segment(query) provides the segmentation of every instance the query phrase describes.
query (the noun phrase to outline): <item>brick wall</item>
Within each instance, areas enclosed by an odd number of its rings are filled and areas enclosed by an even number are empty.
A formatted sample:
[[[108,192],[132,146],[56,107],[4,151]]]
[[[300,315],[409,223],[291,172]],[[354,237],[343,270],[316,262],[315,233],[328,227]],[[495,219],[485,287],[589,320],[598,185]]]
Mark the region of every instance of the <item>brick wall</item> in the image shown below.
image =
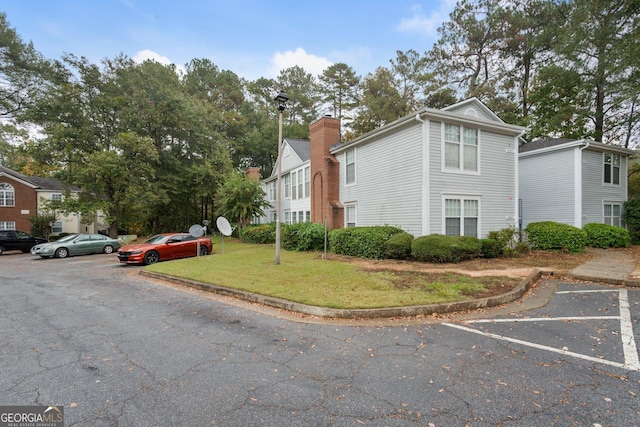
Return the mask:
[[[37,192],[31,187],[21,183],[7,176],[0,176],[0,183],[7,183],[14,187],[15,201],[15,206],[10,207],[0,206],[0,221],[15,221],[16,225],[16,229],[30,233],[31,227],[30,217],[36,214],[37,210]]]
[[[245,172],[247,177],[251,180],[258,182],[260,181],[260,167],[249,167]]]
[[[340,142],[340,120],[329,117],[323,117],[310,125],[310,160],[312,193],[311,202],[311,221],[315,223],[323,223],[326,218],[329,229],[342,228],[344,223],[344,208],[339,200],[339,164],[334,156],[330,154],[330,147],[334,144]]]

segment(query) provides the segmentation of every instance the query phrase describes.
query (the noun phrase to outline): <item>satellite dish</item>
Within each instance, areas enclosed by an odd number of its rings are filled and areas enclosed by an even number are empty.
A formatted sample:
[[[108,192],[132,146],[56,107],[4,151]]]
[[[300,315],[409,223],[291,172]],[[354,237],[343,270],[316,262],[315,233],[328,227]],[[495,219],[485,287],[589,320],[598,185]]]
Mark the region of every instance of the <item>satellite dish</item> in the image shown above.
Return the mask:
[[[197,238],[202,236],[204,232],[204,231],[202,226],[198,224],[193,224],[189,229],[189,234],[192,236]]]
[[[232,230],[231,226],[229,222],[226,218],[221,216],[217,218],[216,223],[218,229],[222,235],[227,236],[231,236],[232,232]]]

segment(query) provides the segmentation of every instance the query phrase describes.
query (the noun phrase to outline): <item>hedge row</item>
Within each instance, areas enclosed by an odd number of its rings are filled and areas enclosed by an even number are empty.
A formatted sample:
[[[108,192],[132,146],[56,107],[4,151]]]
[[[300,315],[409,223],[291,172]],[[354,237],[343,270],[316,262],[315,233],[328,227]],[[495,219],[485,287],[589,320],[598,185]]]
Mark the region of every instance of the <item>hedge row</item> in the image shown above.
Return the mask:
[[[509,228],[489,233],[489,238],[485,239],[463,236],[447,236],[435,234],[416,238],[397,227],[389,226],[371,226],[336,229],[329,232],[328,241],[331,251],[337,254],[373,259],[412,259],[429,262],[456,262],[481,256],[491,258],[521,250],[526,245],[517,238],[517,230]],[[603,248],[616,247],[628,247],[631,242],[630,233],[624,228],[601,224],[588,224],[582,229],[565,224],[549,221],[530,223],[526,228],[527,243],[532,249],[559,251],[567,251],[573,253],[583,252],[586,246]],[[325,243],[325,230],[323,225],[312,223],[299,223],[294,225],[283,224],[281,233],[282,247],[287,250],[302,251],[323,250]],[[275,224],[249,226],[243,232],[242,239],[248,243],[270,244],[275,243]]]

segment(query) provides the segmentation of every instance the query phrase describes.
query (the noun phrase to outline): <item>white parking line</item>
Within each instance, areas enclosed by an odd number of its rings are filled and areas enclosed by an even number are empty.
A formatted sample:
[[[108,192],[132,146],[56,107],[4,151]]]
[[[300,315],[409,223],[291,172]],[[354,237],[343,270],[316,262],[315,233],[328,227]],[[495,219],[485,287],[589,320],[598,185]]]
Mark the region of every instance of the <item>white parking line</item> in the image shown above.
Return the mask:
[[[510,342],[522,345],[556,353],[581,359],[622,368],[634,370],[640,370],[640,369],[631,369],[625,364],[610,361],[580,354],[568,351],[538,344],[494,334],[485,332],[460,325],[445,323],[442,324],[448,326],[469,332],[482,335],[499,340]]]
[[[627,291],[626,289],[619,289],[615,290],[559,291],[558,294],[577,293],[610,292],[618,292],[619,306],[620,313],[619,316],[600,316],[541,318],[495,319],[470,320],[463,323],[469,324],[480,323],[492,323],[558,321],[597,320],[619,320],[625,363],[619,363],[551,347],[482,331],[460,325],[448,323],[443,323],[443,325],[492,338],[569,356],[598,363],[635,371],[640,371],[640,362],[634,336]]]
[[[626,289],[620,289],[619,297],[621,334],[625,359],[625,364],[631,369],[640,370],[640,363],[636,346],[631,319],[630,308]]]

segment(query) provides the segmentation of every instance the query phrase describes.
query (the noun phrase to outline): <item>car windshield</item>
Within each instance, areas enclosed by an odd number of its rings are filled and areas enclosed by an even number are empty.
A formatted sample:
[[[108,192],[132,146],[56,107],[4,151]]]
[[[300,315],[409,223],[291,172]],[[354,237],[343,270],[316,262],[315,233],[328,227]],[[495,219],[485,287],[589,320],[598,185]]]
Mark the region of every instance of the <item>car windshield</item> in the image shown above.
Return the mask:
[[[77,237],[79,235],[73,234],[72,235],[68,235],[61,238],[56,241],[58,242],[66,242],[71,241]]]
[[[169,236],[161,235],[156,235],[144,242],[154,244],[162,243],[167,240]]]

